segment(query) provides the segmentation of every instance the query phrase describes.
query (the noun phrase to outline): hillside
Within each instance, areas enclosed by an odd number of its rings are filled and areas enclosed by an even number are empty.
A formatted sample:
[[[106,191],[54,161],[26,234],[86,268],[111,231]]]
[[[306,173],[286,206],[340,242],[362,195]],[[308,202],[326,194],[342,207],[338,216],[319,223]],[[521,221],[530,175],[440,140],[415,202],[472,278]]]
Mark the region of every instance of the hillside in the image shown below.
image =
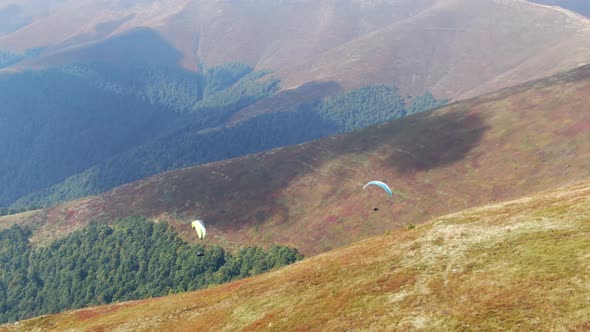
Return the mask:
[[[160,95],[164,95],[165,82],[174,85],[173,100],[189,99],[186,103],[196,102],[196,98],[191,98],[192,91],[199,88],[197,78],[180,71],[167,71],[165,75],[158,75],[154,72],[129,70],[120,74],[134,76],[135,87],[125,86],[117,79],[101,81],[100,77],[84,78],[85,73],[91,76],[97,72],[78,67],[25,72],[11,75],[0,75],[0,142],[0,153],[3,157],[0,161],[0,207],[6,207],[21,197],[61,181],[94,165],[142,144],[168,131],[178,119],[179,115],[172,102],[159,100],[150,90],[158,90]]]
[[[590,65],[552,77],[528,83],[489,95],[452,104],[433,111],[414,115],[385,124],[304,144],[239,158],[165,173],[122,186],[99,196],[88,197],[43,210],[0,218],[0,227],[6,228],[15,223],[32,226],[35,232],[32,240],[43,243],[83,227],[93,220],[111,221],[115,218],[137,215],[169,222],[189,239],[196,239],[188,223],[197,217],[206,220],[209,231],[205,244],[221,244],[225,247],[250,243],[263,244],[280,243],[295,247],[307,255],[323,252],[412,223],[419,223],[441,215],[471,207],[510,199],[590,178],[590,74]],[[361,190],[363,184],[374,179],[387,181],[394,190],[394,198],[390,200],[379,190]]]
[[[415,15],[388,25],[352,40],[304,62],[278,71],[278,76],[284,79],[286,86],[294,86],[312,80],[334,81],[347,88],[374,82],[393,82],[409,95],[419,93],[426,87],[436,96],[458,99],[473,97],[530,80],[545,77],[589,62],[590,40],[590,20],[552,7],[541,6],[518,0],[505,1],[473,0],[458,1],[440,1]]]
[[[203,76],[175,68],[130,66],[122,70],[103,64],[89,64],[39,70],[0,74],[0,139],[4,144],[0,145],[0,154],[7,157],[0,160],[0,207],[7,207],[22,197],[44,189],[95,166],[176,131],[190,123],[198,122],[205,126],[214,124],[223,114],[222,107],[226,109],[233,105],[227,95],[238,86],[243,95],[233,96],[233,100],[249,98],[251,103],[271,92],[265,91],[259,95],[251,92],[260,86],[254,78],[245,77],[252,70],[246,66],[239,75],[225,84],[215,84],[216,79],[233,77],[227,73]],[[216,87],[221,91],[204,97],[204,92]],[[218,72],[223,72],[222,67],[215,67]],[[143,164],[150,163],[143,158]],[[217,119],[210,114],[215,112]]]
[[[198,292],[78,310],[52,316],[45,316],[0,327],[2,331],[35,330],[129,330],[270,331],[332,330],[336,331],[353,329],[421,331],[426,330],[462,331],[467,330],[550,330],[583,331],[590,327],[590,309],[587,305],[590,279],[590,182],[586,181],[565,188],[541,193],[534,196],[464,211],[435,219],[429,223],[411,230],[401,230],[364,240],[269,273]]]
[[[310,82],[339,84],[348,90],[370,84],[391,84],[399,87],[403,95],[419,95],[430,89],[437,98],[456,99],[470,97],[533,79],[540,78],[590,62],[590,23],[587,19],[553,7],[534,4],[523,0],[494,1],[490,0],[396,0],[278,1],[270,0],[240,1],[151,0],[119,1],[59,1],[50,6],[39,0],[1,0],[0,5],[0,21],[7,22],[0,27],[0,52],[22,55],[22,61],[13,66],[22,68],[54,66],[85,61],[107,61],[118,65],[139,64],[180,66],[193,71],[230,62],[243,62],[257,69],[272,69],[285,84],[283,89],[291,89]],[[33,50],[36,56],[24,56]]]
[[[290,264],[303,258],[295,249],[273,245],[267,250],[257,246],[246,247],[232,253],[219,246],[188,245],[169,224],[155,223],[144,218],[130,217],[118,221],[113,224],[93,223],[79,232],[75,232],[44,247],[34,247],[29,241],[30,231],[17,225],[0,232],[0,324],[79,308],[168,295],[201,289],[269,271],[274,268]]]
[[[131,66],[122,69],[102,63],[89,65],[77,65],[41,70],[33,70],[0,75],[0,135],[0,154],[8,157],[0,160],[0,215],[34,208],[51,206],[64,201],[105,192],[117,186],[168,170],[221,160],[303,142],[364,127],[430,109],[447,102],[434,99],[430,93],[410,99],[400,95],[397,88],[390,86],[370,86],[341,93],[335,85],[310,84],[291,92],[274,93],[279,89],[279,80],[266,77],[267,72],[256,71],[244,64],[232,63],[207,69],[203,75],[175,68]],[[322,99],[322,93],[328,90],[334,95]]]

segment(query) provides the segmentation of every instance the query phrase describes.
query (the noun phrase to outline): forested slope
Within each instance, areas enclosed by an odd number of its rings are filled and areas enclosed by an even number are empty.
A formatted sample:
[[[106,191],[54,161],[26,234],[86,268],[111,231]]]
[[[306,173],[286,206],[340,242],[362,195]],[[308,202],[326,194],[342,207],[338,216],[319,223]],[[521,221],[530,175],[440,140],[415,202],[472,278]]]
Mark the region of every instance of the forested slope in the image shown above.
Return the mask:
[[[275,112],[271,109],[241,122],[230,121],[234,115],[246,108],[256,107],[257,103],[277,92],[280,82],[265,71],[255,71],[243,64],[231,63],[205,70],[199,74],[172,68],[156,67],[137,67],[121,68],[103,64],[75,65],[52,69],[19,72],[0,76],[0,101],[4,106],[0,111],[0,139],[7,144],[0,145],[0,153],[7,157],[0,161],[1,179],[5,185],[0,190],[0,206],[9,207],[3,213],[51,205],[71,199],[103,192],[116,186],[161,172],[187,166],[230,158],[279,146],[291,145],[385,121],[435,107],[445,102],[436,100],[428,93],[411,101],[399,95],[398,90],[391,86],[371,86],[321,99],[321,95],[306,102],[290,102],[291,112]]]
[[[278,267],[292,263],[303,258],[295,249],[279,246],[271,246],[267,251],[260,247],[246,247],[233,254],[218,246],[208,247],[201,245],[190,246],[180,238],[170,225],[162,223],[154,223],[143,218],[128,218],[114,222],[112,226],[102,223],[93,223],[86,228],[54,242],[45,247],[33,247],[29,241],[30,230],[16,226],[0,232],[0,312],[0,323],[85,306],[167,295],[173,293],[184,292],[262,273]]]

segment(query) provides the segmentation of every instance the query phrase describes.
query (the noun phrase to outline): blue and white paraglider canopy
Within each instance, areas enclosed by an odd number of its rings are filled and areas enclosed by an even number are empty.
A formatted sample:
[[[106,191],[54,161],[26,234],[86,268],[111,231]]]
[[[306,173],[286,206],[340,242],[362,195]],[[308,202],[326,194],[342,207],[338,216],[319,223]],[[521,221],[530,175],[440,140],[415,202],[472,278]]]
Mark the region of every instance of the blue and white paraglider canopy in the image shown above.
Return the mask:
[[[384,190],[386,191],[390,198],[391,198],[393,194],[391,190],[387,184],[383,182],[379,181],[369,181],[363,188],[363,189],[367,188],[370,185],[375,185],[380,187]]]

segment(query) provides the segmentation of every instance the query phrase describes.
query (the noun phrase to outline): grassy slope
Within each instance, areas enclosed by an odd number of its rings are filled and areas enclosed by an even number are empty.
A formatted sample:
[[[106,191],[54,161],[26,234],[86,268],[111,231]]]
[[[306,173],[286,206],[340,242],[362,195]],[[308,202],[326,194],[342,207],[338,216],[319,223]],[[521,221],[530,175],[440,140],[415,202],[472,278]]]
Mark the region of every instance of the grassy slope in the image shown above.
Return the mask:
[[[358,329],[377,331],[443,330],[448,331],[479,330],[483,331],[514,330],[528,331],[535,330],[582,331],[590,328],[590,233],[590,182],[586,181],[565,188],[541,193],[534,196],[446,215],[412,230],[403,230],[365,240],[303,261],[270,273],[198,292],[86,309],[32,319],[0,328],[5,331],[21,330],[134,330],[253,331],[257,330],[284,331],[330,330],[339,331]]]
[[[415,15],[403,20],[392,22],[387,26],[356,38],[290,67],[280,68],[277,73],[287,87],[294,86],[313,80],[334,81],[347,88],[360,86],[370,83],[392,83],[401,88],[403,94],[417,95],[428,88],[435,96],[456,99],[472,97],[529,80],[545,77],[590,61],[590,20],[558,9],[517,0],[503,1],[471,0],[440,1]]]
[[[590,65],[577,70],[475,99],[453,104],[431,112],[420,114],[379,126],[313,142],[231,160],[164,173],[122,186],[100,196],[84,198],[45,210],[0,218],[0,228],[8,227],[13,223],[29,224],[35,228],[34,240],[42,243],[82,227],[92,220],[109,220],[130,215],[140,215],[170,222],[189,239],[196,240],[189,223],[193,218],[203,218],[207,223],[209,232],[205,244],[215,243],[230,247],[251,243],[262,244],[279,243],[295,246],[307,255],[327,251],[406,224],[424,222],[434,217],[471,207],[514,198],[590,178]],[[382,191],[375,188],[361,189],[363,184],[374,179],[387,181],[394,189],[394,200],[388,200]]]

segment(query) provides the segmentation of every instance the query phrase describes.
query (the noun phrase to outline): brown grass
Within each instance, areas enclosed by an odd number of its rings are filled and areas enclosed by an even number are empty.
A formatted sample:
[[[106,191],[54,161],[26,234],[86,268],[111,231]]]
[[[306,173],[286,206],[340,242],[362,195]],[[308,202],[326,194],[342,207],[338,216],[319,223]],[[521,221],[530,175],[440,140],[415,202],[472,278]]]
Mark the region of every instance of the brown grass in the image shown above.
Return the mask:
[[[230,62],[243,62],[260,69],[270,69],[281,78],[286,89],[300,87],[306,83],[342,85],[346,89],[373,84],[393,84],[401,88],[404,95],[419,95],[430,89],[437,97],[455,98],[470,97],[573,68],[590,60],[590,35],[588,20],[553,8],[534,5],[523,1],[432,0],[428,1],[345,1],[341,4],[312,1],[281,2],[259,1],[225,3],[179,0],[170,0],[165,3],[158,1],[146,2],[132,6],[112,4],[105,6],[99,1],[90,1],[82,8],[66,2],[46,12],[51,14],[44,18],[42,9],[22,15],[33,19],[32,24],[0,38],[0,49],[21,52],[31,48],[51,46],[41,57],[24,61],[19,67],[51,66],[93,60],[125,64],[133,61],[181,65],[190,70],[197,70],[200,64],[212,66]],[[140,45],[151,51],[132,59],[133,51],[119,52],[120,47],[109,47],[109,38],[118,38],[138,28],[148,29],[163,38],[159,40],[143,40]],[[163,49],[168,49],[178,56],[156,58]],[[254,114],[268,110],[265,104],[245,114]]]
[[[472,209],[441,217],[411,230],[399,230],[390,235],[373,237],[266,274],[197,292],[73,311],[51,316],[46,316],[0,327],[0,331],[25,330],[137,331],[158,330],[243,331],[297,331],[320,330],[412,331],[439,330],[459,331],[536,330],[581,331],[589,325],[590,309],[587,305],[590,289],[590,182],[582,182],[572,186],[513,201]]]

